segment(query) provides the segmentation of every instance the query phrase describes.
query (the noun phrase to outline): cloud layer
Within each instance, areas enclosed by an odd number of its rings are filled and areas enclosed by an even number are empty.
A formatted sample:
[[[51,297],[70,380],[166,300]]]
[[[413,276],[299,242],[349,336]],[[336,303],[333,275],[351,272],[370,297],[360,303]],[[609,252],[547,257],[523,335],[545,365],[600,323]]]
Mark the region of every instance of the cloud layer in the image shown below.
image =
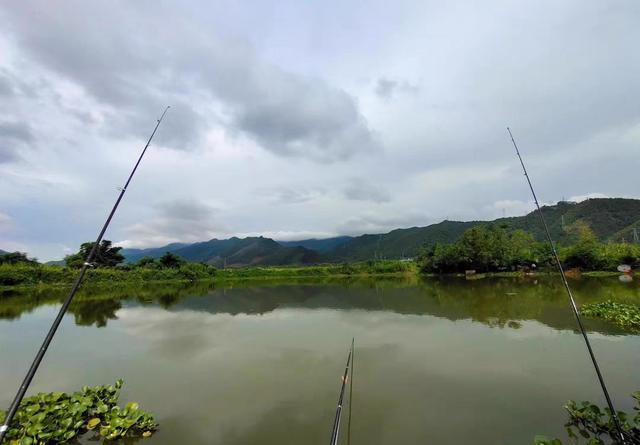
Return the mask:
[[[44,259],[62,257],[63,250],[92,238],[157,117],[167,103],[172,106],[108,236],[134,246],[239,234],[334,234],[385,231],[400,225],[423,225],[443,219],[479,219],[521,212],[529,208],[528,194],[504,129],[512,126],[544,203],[582,195],[635,196],[640,136],[640,59],[632,56],[640,39],[640,4],[630,1],[607,4],[595,1],[542,2],[526,5],[497,0],[471,5],[467,2],[401,1],[390,8],[386,2],[373,1],[364,9],[356,3],[261,2],[250,6],[227,1],[170,3],[72,0],[55,5],[29,0],[0,5],[0,97],[6,109],[0,121],[0,212],[12,221],[10,231],[0,227],[0,247],[19,246]]]

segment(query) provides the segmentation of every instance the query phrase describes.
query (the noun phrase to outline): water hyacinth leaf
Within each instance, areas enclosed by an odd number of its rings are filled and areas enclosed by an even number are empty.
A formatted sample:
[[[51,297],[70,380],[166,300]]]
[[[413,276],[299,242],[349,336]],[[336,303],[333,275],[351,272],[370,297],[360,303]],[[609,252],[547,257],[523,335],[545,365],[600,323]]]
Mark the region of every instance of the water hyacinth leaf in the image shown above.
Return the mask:
[[[131,402],[126,405],[125,409],[129,411],[134,411],[138,410],[139,406],[138,403],[134,402]]]
[[[50,393],[41,393],[23,400],[11,426],[7,433],[8,444],[15,445],[30,444],[45,445],[73,441],[89,431],[106,439],[115,439],[123,437],[149,437],[142,435],[146,432],[155,430],[157,426],[152,415],[139,409],[139,405],[134,402],[127,404],[125,409],[121,409],[117,404],[123,380],[118,380],[115,385],[88,387],[83,387],[81,391],[70,394],[60,392]],[[0,417],[4,418],[5,413],[0,410]]]

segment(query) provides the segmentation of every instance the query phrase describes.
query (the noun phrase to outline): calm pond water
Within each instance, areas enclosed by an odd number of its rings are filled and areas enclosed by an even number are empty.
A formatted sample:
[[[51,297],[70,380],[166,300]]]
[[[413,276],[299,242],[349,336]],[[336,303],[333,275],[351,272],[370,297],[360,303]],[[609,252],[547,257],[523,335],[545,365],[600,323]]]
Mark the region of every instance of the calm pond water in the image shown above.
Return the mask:
[[[141,289],[87,290],[76,300],[32,385],[32,391],[74,390],[85,384],[105,384],[122,377],[126,381],[121,401],[139,401],[142,407],[156,414],[161,430],[144,444],[327,444],[342,373],[351,337],[356,339],[352,432],[353,444],[530,444],[536,433],[564,437],[564,402],[569,399],[603,401],[587,355],[564,296],[555,279],[536,279],[513,279],[397,281],[392,280],[243,285],[239,287],[187,286],[146,286]],[[62,290],[0,294],[0,406],[7,406],[34,353],[59,306]],[[630,392],[640,389],[640,338],[607,323],[587,320],[594,347],[619,409],[631,410]],[[579,302],[611,298],[619,301],[640,302],[639,282],[621,283],[616,278],[598,279],[590,278],[572,282]]]

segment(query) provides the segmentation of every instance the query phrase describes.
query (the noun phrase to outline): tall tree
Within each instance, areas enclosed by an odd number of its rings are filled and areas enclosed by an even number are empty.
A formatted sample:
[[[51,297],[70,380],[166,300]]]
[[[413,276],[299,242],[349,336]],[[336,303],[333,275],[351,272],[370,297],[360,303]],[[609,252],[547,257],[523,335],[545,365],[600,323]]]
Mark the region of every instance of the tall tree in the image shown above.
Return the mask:
[[[16,252],[0,254],[0,264],[16,264],[20,263],[27,264],[38,264],[36,259],[32,259],[28,258],[26,253],[16,251]]]
[[[185,260],[179,256],[174,254],[170,252],[166,252],[163,256],[159,258],[159,262],[162,267],[169,268],[177,268],[184,264]]]
[[[141,267],[148,267],[146,268],[158,266],[156,261],[153,257],[149,256],[146,256],[142,258],[136,263],[136,266]]]
[[[116,266],[124,261],[124,256],[119,253],[122,247],[113,247],[111,240],[102,240],[99,246],[95,256],[92,262],[95,267],[112,267]],[[95,243],[96,242],[86,242],[81,245],[79,252],[65,257],[65,262],[68,267],[81,267],[88,257]]]
[[[579,221],[573,224],[571,231],[577,235],[578,242],[567,249],[564,253],[564,257],[563,261],[567,267],[574,268],[578,268],[588,270],[596,270],[601,266],[602,262],[599,256],[599,247],[598,238],[588,224]]]

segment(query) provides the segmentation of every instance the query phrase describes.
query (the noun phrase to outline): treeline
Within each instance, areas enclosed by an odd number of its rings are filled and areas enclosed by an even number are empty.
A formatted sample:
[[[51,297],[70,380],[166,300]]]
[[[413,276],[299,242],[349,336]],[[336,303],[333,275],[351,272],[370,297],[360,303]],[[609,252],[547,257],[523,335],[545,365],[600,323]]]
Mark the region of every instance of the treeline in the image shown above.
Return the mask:
[[[457,242],[450,244],[437,244],[431,248],[423,249],[418,258],[418,264],[422,272],[431,273],[459,273],[468,270],[479,272],[492,272],[526,270],[549,269],[556,266],[548,243],[537,242],[530,233],[520,230],[509,230],[508,226],[502,226],[490,224],[468,229]],[[556,246],[562,263],[567,269],[576,268],[587,271],[602,270],[615,270],[621,264],[636,266],[640,265],[640,245],[625,243],[601,243],[586,224],[577,223],[570,228],[577,240],[575,244],[564,246]]]
[[[396,260],[333,264],[327,264],[311,266],[255,267],[218,269],[210,264],[188,262],[169,251],[159,258],[145,257],[134,264],[122,264],[124,259],[119,252],[121,248],[112,246],[111,241],[105,240],[100,245],[87,273],[87,282],[120,282],[127,283],[161,281],[191,281],[212,280],[229,281],[256,278],[289,278],[373,275],[396,274],[416,274],[415,263]],[[16,253],[0,256],[0,284],[5,286],[71,283],[77,275],[78,270],[86,261],[94,243],[83,243],[78,253],[65,257],[65,266],[55,265],[43,265],[21,253]],[[11,260],[2,261],[6,257]]]
[[[212,266],[196,263],[186,263],[178,267],[171,268],[126,266],[91,268],[87,270],[86,280],[90,282],[135,282],[158,281],[193,281],[209,279],[215,277],[217,270]],[[20,264],[2,264],[0,268],[0,285],[8,286],[23,285],[52,284],[61,284],[70,283],[76,278],[78,273],[77,269],[60,266]]]
[[[123,265],[124,258],[119,252],[121,247],[113,247],[111,241],[103,240],[96,250],[96,254],[91,262],[91,266],[87,271],[87,281],[96,282],[114,282],[177,281],[194,281],[214,278],[217,271],[215,267],[206,264],[196,263],[188,263],[183,259],[172,253],[168,252],[159,259],[144,258],[134,265]],[[78,273],[77,269],[81,267],[87,259],[95,243],[91,242],[82,244],[78,252],[65,258],[65,266],[43,265],[34,260],[29,258],[23,253],[17,252],[0,255],[0,284],[5,286],[22,285],[69,283],[73,281]]]

